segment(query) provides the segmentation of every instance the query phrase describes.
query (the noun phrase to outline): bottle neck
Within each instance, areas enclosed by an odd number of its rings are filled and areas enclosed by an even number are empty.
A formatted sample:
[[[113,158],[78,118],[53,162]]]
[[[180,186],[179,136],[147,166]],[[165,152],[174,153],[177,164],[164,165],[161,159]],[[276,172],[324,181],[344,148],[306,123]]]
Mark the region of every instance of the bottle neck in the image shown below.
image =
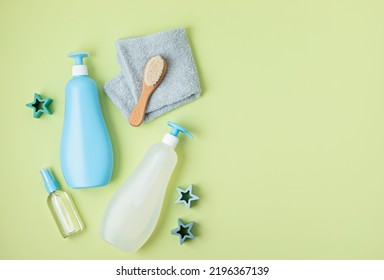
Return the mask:
[[[72,76],[81,76],[88,75],[87,66],[85,65],[75,65],[73,66],[72,67]]]
[[[162,142],[171,147],[174,148],[176,147],[179,141],[179,139],[173,135],[169,133],[166,133],[163,138],[162,141]]]

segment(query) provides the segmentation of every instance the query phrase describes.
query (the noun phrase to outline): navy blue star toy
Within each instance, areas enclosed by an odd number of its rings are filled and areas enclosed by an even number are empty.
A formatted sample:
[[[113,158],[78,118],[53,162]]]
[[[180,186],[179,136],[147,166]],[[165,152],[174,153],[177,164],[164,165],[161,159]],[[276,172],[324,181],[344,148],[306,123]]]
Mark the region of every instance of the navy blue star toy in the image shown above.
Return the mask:
[[[178,219],[178,226],[177,228],[172,230],[171,233],[171,234],[179,236],[180,241],[180,245],[182,245],[187,238],[191,239],[195,239],[195,237],[191,230],[194,224],[194,222],[190,222],[186,224],[183,223],[181,219]]]
[[[49,108],[49,106],[52,102],[53,100],[49,98],[43,98],[37,93],[35,93],[34,96],[34,101],[30,103],[26,104],[26,106],[32,108],[34,112],[33,115],[34,118],[40,118],[40,117],[43,113],[48,114],[52,114],[52,113]]]
[[[199,199],[199,197],[193,194],[192,191],[192,185],[189,185],[187,189],[186,190],[180,189],[182,188],[177,187],[177,191],[179,194],[179,196],[175,202],[176,204],[179,203],[184,203],[187,208],[189,209],[191,205],[191,202]]]

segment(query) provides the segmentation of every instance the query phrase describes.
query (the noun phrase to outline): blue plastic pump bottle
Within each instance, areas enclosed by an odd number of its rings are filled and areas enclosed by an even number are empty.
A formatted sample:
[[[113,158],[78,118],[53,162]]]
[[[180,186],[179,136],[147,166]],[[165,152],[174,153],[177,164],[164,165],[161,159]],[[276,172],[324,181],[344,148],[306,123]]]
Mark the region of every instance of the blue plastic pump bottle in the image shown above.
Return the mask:
[[[83,58],[88,57],[88,53],[82,52],[74,52],[67,55],[75,59],[76,63],[72,68],[72,72],[73,78],[67,83],[65,91],[66,91],[65,114],[61,141],[60,154],[62,171],[68,185],[72,188],[85,188],[102,186],[108,184],[112,175],[113,163],[113,153],[111,141],[108,132],[102,113],[100,105],[97,86],[94,80],[88,77],[87,65],[83,65]]]

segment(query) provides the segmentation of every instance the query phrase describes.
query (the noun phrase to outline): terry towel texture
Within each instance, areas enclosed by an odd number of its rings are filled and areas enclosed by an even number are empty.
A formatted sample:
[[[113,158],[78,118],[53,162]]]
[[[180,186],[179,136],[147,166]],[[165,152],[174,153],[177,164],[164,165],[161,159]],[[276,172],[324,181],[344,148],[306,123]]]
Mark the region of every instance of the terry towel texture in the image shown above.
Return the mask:
[[[127,120],[141,94],[142,81],[144,68],[148,60],[154,56],[159,55],[166,59],[168,65],[167,72],[162,82],[150,98],[144,121],[147,122],[182,105],[194,100],[200,96],[200,85],[198,75],[186,34],[184,28],[180,28],[145,36],[123,39],[116,41],[117,59],[122,71],[115,77],[104,85],[104,89],[106,93],[112,101],[121,111]]]

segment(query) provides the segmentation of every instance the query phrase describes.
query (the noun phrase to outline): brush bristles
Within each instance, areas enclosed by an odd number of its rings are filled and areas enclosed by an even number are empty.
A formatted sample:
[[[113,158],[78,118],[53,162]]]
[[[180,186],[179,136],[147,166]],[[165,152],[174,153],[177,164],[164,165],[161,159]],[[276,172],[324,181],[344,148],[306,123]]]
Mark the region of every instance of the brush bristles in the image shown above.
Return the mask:
[[[160,55],[153,57],[147,62],[144,73],[144,83],[148,85],[148,86],[152,86],[156,84],[159,80],[162,74],[164,66],[164,61]]]

